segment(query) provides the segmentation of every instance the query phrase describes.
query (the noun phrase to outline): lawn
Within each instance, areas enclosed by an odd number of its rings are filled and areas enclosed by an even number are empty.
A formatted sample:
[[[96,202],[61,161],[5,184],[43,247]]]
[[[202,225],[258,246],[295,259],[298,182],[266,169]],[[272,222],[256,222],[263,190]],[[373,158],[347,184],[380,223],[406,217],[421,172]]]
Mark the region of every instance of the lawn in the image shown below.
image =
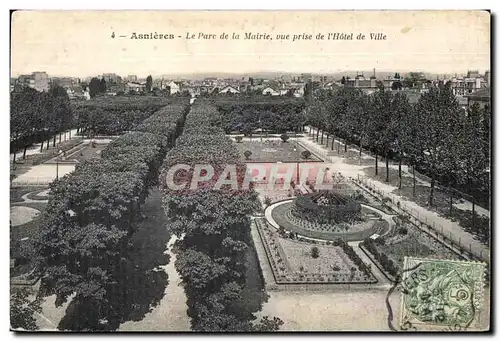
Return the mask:
[[[413,178],[409,175],[403,172],[402,183],[402,189],[396,188],[392,193],[400,196],[407,200],[414,202],[423,207],[436,212],[440,215],[453,221],[457,221],[464,230],[470,233],[479,241],[487,245],[490,240],[490,218],[480,215],[476,213],[474,227],[472,223],[472,210],[462,210],[453,205],[450,212],[450,195],[440,186],[435,186],[433,197],[433,206],[429,205],[430,186],[417,182],[415,188],[415,195],[413,195]],[[363,170],[369,177],[385,183],[386,169],[384,164],[384,167],[379,167],[379,174],[375,176],[375,168],[371,167]],[[390,185],[397,187],[399,182],[398,170],[390,168],[389,173]],[[460,198],[452,198],[452,204],[460,203]]]
[[[311,249],[314,245],[308,243],[296,241],[289,239],[279,238],[279,241],[286,257],[290,272],[317,273],[327,275],[335,271],[341,273],[349,273],[354,264],[347,256],[339,246],[317,244],[316,246],[319,251],[319,257],[314,259],[311,255]]]
[[[396,169],[389,167],[389,183],[385,182],[386,178],[386,171],[385,162],[379,162],[378,169],[378,175],[375,175],[374,161],[372,159],[372,167],[364,168],[363,170],[366,175],[370,178],[384,183],[389,184],[395,187],[399,187],[399,172],[397,168]],[[402,187],[413,189],[413,179],[411,175],[402,171]],[[419,185],[418,178],[416,184]]]
[[[263,143],[258,139],[250,140],[246,139],[239,143],[234,143],[240,153],[241,159],[245,161],[246,159],[243,153],[248,150],[252,153],[247,161],[254,162],[300,162],[323,161],[317,157],[313,153],[307,160],[300,154],[307,149],[295,143],[292,139],[285,143],[280,140],[270,140],[262,139]]]
[[[421,206],[432,210],[453,221],[457,221],[464,230],[470,233],[479,241],[485,244],[490,243],[490,218],[476,214],[474,228],[472,225],[472,211],[466,211],[453,207],[450,215],[450,200],[449,195],[438,189],[434,191],[433,206],[429,206],[428,202],[430,191],[430,187],[420,185],[416,185],[416,196],[413,196],[413,192],[412,187],[403,187],[401,190],[395,189],[394,194],[403,196],[406,199],[415,202]],[[452,202],[457,203],[458,199]]]
[[[30,192],[27,196],[27,198],[33,200],[47,200],[49,199],[49,195],[50,189],[44,188],[40,188],[32,192]]]
[[[89,144],[87,144],[81,149],[75,153],[67,156],[68,161],[69,160],[75,160],[81,163],[82,162],[86,160],[89,160],[93,158],[100,158],[100,153],[109,145],[107,144],[96,144],[94,148]]]
[[[11,187],[10,190],[10,202],[13,203],[17,202],[21,202],[25,201],[21,198],[24,195],[34,191],[39,191],[47,189],[45,187],[37,186],[19,186],[17,187]]]
[[[366,151],[364,149],[360,160],[358,146],[353,144],[349,144],[347,148],[347,152],[345,152],[345,147],[343,143],[339,143],[336,139],[332,150],[331,138],[328,141],[328,145],[326,145],[326,137],[324,137],[323,144],[322,146],[328,149],[329,155],[334,156],[338,156],[344,158],[344,162],[348,164],[366,166],[374,164],[374,160],[372,157],[365,155]],[[321,138],[319,138],[318,143],[321,143]],[[316,141],[315,137],[313,141]]]
[[[37,237],[39,230],[43,212],[46,206],[46,203],[15,203],[10,206],[23,206],[35,209],[40,211],[41,213],[36,217],[32,220],[24,224],[10,227],[10,246],[12,255],[14,258],[25,257],[30,257],[31,249],[30,240]],[[21,240],[26,238],[30,238],[23,241]]]
[[[248,248],[245,254],[245,261],[246,268],[245,285],[239,299],[231,303],[231,305],[235,313],[242,317],[246,317],[250,318],[251,314],[256,313],[261,310],[264,303],[268,301],[269,296],[266,292],[262,272],[256,251],[253,243],[253,239],[251,239],[247,242]]]
[[[85,143],[67,152],[66,155],[61,155],[58,160],[59,164],[72,163],[80,163],[84,161],[89,160],[93,158],[99,158],[101,153],[108,145],[108,143],[97,143],[94,147],[89,143]],[[53,158],[46,162],[52,164],[57,162],[56,158]]]
[[[407,230],[407,234],[403,235],[396,232],[389,238],[385,239],[385,245],[375,244],[377,248],[391,259],[402,269],[405,256],[442,259],[461,259],[461,257],[438,241],[410,223],[400,221],[403,228]]]

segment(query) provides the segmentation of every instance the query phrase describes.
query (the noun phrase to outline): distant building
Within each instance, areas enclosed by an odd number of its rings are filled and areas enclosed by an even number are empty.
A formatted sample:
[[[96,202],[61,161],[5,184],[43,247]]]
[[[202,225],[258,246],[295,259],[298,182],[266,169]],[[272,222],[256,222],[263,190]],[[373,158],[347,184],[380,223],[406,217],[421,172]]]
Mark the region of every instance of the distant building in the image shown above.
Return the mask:
[[[130,92],[130,91],[141,92],[145,91],[146,85],[144,84],[133,82],[128,82],[125,86],[125,91]]]
[[[166,81],[162,78],[156,78],[154,79],[153,80],[153,88],[164,89],[166,89],[167,85],[168,85]]]
[[[490,86],[491,82],[491,74],[489,70],[485,72],[484,80],[485,79],[487,83],[488,88]]]
[[[457,96],[463,96],[468,95],[487,86],[487,82],[481,77],[475,78],[466,77],[468,78],[459,78],[455,77],[448,81],[451,82],[451,86],[453,93]]]
[[[50,79],[52,84],[60,86],[66,89],[79,84],[80,82],[81,81],[77,78],[69,77],[54,77]]]
[[[276,96],[280,96],[280,90],[276,88],[271,87],[270,85],[262,90],[262,94],[265,95]]]
[[[180,93],[181,91],[181,84],[180,82],[176,82],[172,81],[166,85],[170,87],[170,94],[172,95],[176,93]]]
[[[478,71],[479,70],[468,70],[467,77],[468,78],[480,78],[481,76]]]
[[[101,75],[103,76],[98,77],[103,79],[109,84],[116,84],[122,81],[121,77],[114,73],[105,73]]]
[[[34,84],[34,88],[38,91],[48,91],[49,89],[49,78],[46,72],[33,72]]]
[[[239,94],[240,92],[239,90],[231,86],[227,86],[223,88],[218,92],[221,94],[229,94],[227,93],[234,94]]]
[[[485,108],[490,108],[491,106],[491,91],[489,87],[487,87],[479,90],[473,93],[469,94],[465,96],[467,98],[468,102],[468,106],[469,108],[476,103],[479,104],[480,108],[484,109]]]
[[[198,85],[200,86],[195,86],[189,89],[190,92],[192,96],[202,96],[207,95],[212,93],[214,89],[214,86],[208,85]]]
[[[126,78],[127,81],[130,82],[137,82],[138,78],[137,75],[128,75]]]
[[[337,83],[333,82],[328,82],[330,83],[327,83],[323,85],[323,89],[332,90],[338,89],[341,85]]]
[[[84,91],[81,85],[71,85],[73,86],[63,87],[65,88],[69,98],[71,99],[82,98],[84,97]]]
[[[34,72],[29,75],[21,75],[19,76],[15,85],[15,88],[30,87],[40,92],[44,91],[48,91],[50,87],[49,78],[46,72]]]
[[[311,73],[302,73],[300,77],[301,82],[305,82],[312,81],[313,79],[313,77]]]
[[[346,79],[344,86],[346,87],[350,87],[368,90],[376,90],[377,88],[377,80],[375,79],[366,79],[362,76],[358,75],[353,79]]]
[[[126,84],[120,83],[118,84],[112,84],[107,87],[107,93],[110,95],[116,95],[120,93],[124,93],[126,90]]]
[[[34,79],[32,75],[31,74],[29,75],[20,75],[17,79],[14,85],[16,89],[20,89],[25,87],[29,87],[34,88]]]

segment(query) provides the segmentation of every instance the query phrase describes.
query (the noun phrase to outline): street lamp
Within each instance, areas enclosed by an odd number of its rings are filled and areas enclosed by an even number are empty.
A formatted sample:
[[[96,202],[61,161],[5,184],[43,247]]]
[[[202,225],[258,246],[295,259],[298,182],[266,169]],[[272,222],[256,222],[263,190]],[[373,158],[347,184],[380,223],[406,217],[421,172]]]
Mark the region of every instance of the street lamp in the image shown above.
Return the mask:
[[[59,157],[62,152],[62,150],[59,150],[56,157],[56,180],[58,180],[58,169]]]

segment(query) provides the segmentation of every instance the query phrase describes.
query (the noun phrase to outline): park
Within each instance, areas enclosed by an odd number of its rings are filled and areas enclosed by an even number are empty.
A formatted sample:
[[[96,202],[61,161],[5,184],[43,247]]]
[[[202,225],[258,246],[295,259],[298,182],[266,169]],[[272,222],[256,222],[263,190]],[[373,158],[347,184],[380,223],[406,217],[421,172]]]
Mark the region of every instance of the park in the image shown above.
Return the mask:
[[[424,144],[429,123],[413,113],[416,109],[399,96],[381,90],[369,96],[355,90],[340,89],[330,93],[318,92],[306,98],[271,99],[267,96],[198,98],[180,97],[99,97],[83,103],[67,103],[65,120],[52,120],[51,130],[25,130],[20,118],[12,148],[24,151],[22,157],[11,156],[11,287],[30,288],[29,297],[42,301],[33,323],[46,330],[113,331],[117,330],[220,331],[336,330],[359,318],[351,308],[364,306],[365,330],[387,330],[384,299],[402,269],[405,256],[489,262],[489,212],[483,196],[461,192],[484,180],[484,154],[456,153],[462,158],[444,166],[428,163],[448,159],[448,155],[426,160],[426,148],[444,151],[452,145]],[[227,178],[226,165],[245,171],[260,167],[266,172],[251,180],[249,187],[211,186]],[[462,134],[450,135],[446,143],[453,139],[464,148],[486,148],[484,134],[456,111],[456,130],[477,133],[474,147],[466,143]],[[187,166],[180,176],[188,184],[207,175],[195,165],[210,165],[212,174],[198,186],[170,187],[167,174],[181,165]],[[424,102],[450,94],[443,88],[422,97]],[[447,170],[460,175],[453,184],[442,174]],[[21,96],[16,115],[30,108]],[[332,303],[346,313],[342,321],[332,310]],[[402,122],[381,134],[388,125],[382,120]],[[436,108],[433,119],[447,121]],[[428,172],[434,166],[446,170],[439,174]],[[406,131],[409,122],[423,131]],[[313,319],[310,310],[326,312]],[[238,173],[236,181],[245,182],[244,173]],[[451,198],[448,187],[458,187]],[[306,167],[313,170],[304,177]]]

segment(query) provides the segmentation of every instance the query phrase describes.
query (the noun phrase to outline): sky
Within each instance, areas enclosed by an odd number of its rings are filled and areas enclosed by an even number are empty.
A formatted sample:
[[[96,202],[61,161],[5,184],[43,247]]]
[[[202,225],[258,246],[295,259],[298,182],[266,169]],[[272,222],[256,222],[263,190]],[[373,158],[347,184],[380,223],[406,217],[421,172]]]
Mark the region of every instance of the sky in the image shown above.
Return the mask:
[[[104,73],[133,74],[143,77],[151,75],[222,72],[227,73],[246,73],[263,71],[296,73],[307,72],[329,74],[345,70],[420,71],[431,73],[465,73],[470,69],[482,71],[490,70],[490,13],[481,11],[180,11],[18,11],[13,13],[11,21],[11,76],[45,70],[51,76],[89,77]],[[131,39],[133,32],[137,34],[151,33],[174,35],[174,39]],[[353,33],[354,40],[326,40],[328,33]],[[244,40],[245,33],[270,35],[273,40]],[[220,39],[221,33],[239,34],[240,39]],[[370,33],[386,35],[386,40],[370,40]],[[201,33],[206,35],[215,34],[216,39],[198,39]],[[289,40],[279,39],[277,35],[291,35]],[[356,40],[357,34],[365,34],[365,40]],[[304,34],[313,36],[311,40],[302,40]],[[301,35],[301,40],[291,41],[294,35]],[[317,34],[324,34],[325,40],[316,39]],[[186,39],[194,33],[196,39]]]

